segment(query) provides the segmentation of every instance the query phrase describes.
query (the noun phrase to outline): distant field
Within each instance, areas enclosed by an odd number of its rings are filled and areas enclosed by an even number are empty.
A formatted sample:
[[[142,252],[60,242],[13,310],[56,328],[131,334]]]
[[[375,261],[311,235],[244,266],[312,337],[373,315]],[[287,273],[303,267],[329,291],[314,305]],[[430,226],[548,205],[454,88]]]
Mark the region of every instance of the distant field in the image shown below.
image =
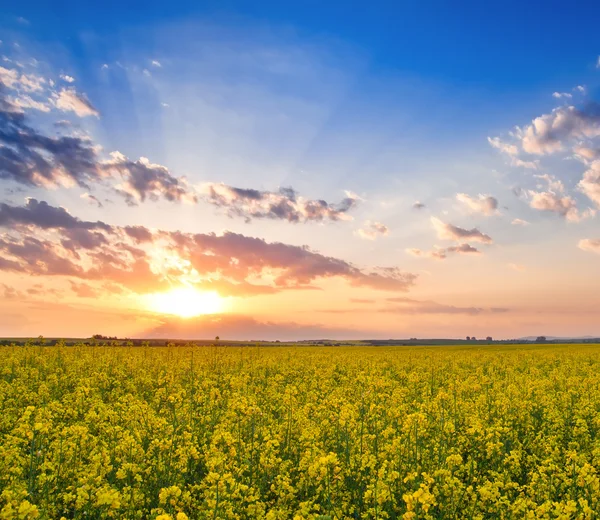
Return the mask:
[[[597,518],[600,504],[600,344],[535,345],[462,345],[446,346],[344,346],[330,347],[292,346],[100,347],[78,345],[69,347],[0,346],[0,519],[116,518],[175,520],[212,518],[327,519]]]

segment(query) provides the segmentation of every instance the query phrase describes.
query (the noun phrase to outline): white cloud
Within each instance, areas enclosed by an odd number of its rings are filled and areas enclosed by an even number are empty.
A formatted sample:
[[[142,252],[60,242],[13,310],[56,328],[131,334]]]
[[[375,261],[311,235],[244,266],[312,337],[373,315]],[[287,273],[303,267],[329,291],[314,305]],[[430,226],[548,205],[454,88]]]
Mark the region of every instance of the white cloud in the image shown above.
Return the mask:
[[[578,242],[578,246],[581,250],[595,253],[600,254],[600,239],[583,239]]]
[[[513,225],[524,226],[528,226],[529,224],[529,222],[525,220],[517,218],[516,218],[512,220],[511,224]]]
[[[542,211],[554,212],[563,217],[570,222],[577,222],[595,215],[595,211],[591,209],[580,212],[577,207],[576,201],[571,196],[562,196],[552,192],[537,192],[530,189],[528,193],[530,200],[530,207]]]
[[[490,216],[499,214],[498,209],[498,203],[497,199],[491,196],[481,194],[476,198],[470,196],[464,193],[458,193],[455,198],[469,209],[468,210],[472,213],[478,213],[486,216]]]
[[[99,112],[85,96],[76,92],[75,88],[68,88],[66,89],[62,89],[59,94],[54,94],[54,104],[59,110],[66,111],[74,111],[79,117],[92,116],[99,117]]]
[[[586,86],[584,85],[579,85],[575,87],[574,86],[573,91],[578,92],[583,94],[586,93]]]
[[[356,233],[361,238],[369,240],[374,240],[380,236],[386,236],[390,233],[388,227],[381,223],[377,222],[366,221],[363,227],[357,230]]]
[[[546,181],[549,191],[556,193],[564,193],[565,190],[564,185],[562,182],[551,175],[547,174],[538,174],[533,177]],[[538,189],[542,189],[542,185],[538,185]]]
[[[435,245],[433,250],[429,251],[424,251],[417,248],[412,248],[406,249],[406,252],[414,256],[430,258],[437,260],[445,260],[448,256],[453,254],[480,255],[481,251],[467,243],[462,243],[457,246],[452,246],[444,248]]]
[[[467,229],[447,223],[445,223],[435,217],[431,217],[431,222],[438,235],[438,238],[445,240],[463,241],[467,240],[489,244],[494,243],[491,237],[483,233],[478,228]]]
[[[600,148],[593,148],[586,146],[578,145],[573,148],[574,153],[581,159],[586,160],[592,160],[600,158]]]
[[[521,167],[529,169],[538,169],[539,167],[539,161],[537,160],[529,161],[525,161],[520,159],[516,157],[511,157],[510,165],[517,167]]]
[[[8,98],[12,104],[20,109],[33,109],[38,110],[44,112],[49,112],[50,108],[47,104],[33,99],[29,96],[23,95],[16,98]]]
[[[63,74],[61,74],[60,77],[62,80],[68,83],[73,83],[75,80],[75,78],[69,75]]]
[[[563,92],[554,92],[552,95],[552,97],[559,99],[564,98],[568,98],[568,99],[572,98],[572,94],[571,93]]]
[[[585,173],[578,185],[579,189],[600,208],[600,160],[596,160],[591,163],[589,168]]]
[[[162,64],[157,60],[152,60],[151,65],[155,67],[160,68],[162,67]]]
[[[586,112],[571,106],[564,106],[555,109],[549,114],[545,114],[534,119],[531,124],[522,129],[518,129],[516,135],[520,140],[521,146],[525,152],[538,155],[551,154],[562,150],[565,144],[574,139],[591,138],[600,136],[600,114],[595,107],[591,107]]]
[[[14,88],[14,87],[18,81],[19,75],[18,71],[14,69],[7,69],[3,67],[0,67],[0,80],[6,87],[10,88]]]
[[[101,66],[101,70],[105,70],[109,69],[109,65],[105,63]]]
[[[515,156],[518,155],[518,149],[515,145],[501,141],[500,138],[496,137],[493,138],[489,137],[487,139],[491,146],[511,156]]]

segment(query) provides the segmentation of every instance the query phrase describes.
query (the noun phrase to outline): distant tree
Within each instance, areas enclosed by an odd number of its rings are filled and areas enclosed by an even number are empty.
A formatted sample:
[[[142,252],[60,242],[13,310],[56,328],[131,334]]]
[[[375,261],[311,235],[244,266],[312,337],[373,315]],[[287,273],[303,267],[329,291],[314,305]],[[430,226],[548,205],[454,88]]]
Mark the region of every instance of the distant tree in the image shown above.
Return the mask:
[[[219,335],[218,337],[217,335],[215,338],[215,342],[216,340],[218,342],[220,339]]]
[[[539,343],[543,343],[547,341],[546,337],[544,336],[540,336],[536,338],[536,342]]]
[[[475,336],[472,336],[471,339],[472,341],[476,341],[477,340]]]
[[[468,335],[466,338],[467,341],[470,341],[471,339],[470,335],[469,337]]]
[[[491,336],[487,336],[486,339],[486,341],[491,341],[489,342],[493,341],[493,338]]]

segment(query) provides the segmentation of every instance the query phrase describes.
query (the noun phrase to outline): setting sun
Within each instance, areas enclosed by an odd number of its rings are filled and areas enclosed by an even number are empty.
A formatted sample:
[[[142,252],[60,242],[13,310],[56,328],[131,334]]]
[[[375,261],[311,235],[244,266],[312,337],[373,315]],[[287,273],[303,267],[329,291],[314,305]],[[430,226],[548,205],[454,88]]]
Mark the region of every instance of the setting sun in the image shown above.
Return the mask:
[[[176,315],[183,318],[188,318],[200,315],[220,313],[223,309],[225,301],[215,292],[202,292],[190,287],[180,287],[164,293],[156,293],[148,296],[148,307],[152,310],[160,313]]]

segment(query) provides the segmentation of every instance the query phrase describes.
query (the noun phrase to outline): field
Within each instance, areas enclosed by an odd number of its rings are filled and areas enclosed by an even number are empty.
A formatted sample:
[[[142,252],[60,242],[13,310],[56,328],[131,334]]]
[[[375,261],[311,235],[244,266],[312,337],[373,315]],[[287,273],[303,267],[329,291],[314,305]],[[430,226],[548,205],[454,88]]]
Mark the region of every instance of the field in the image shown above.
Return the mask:
[[[120,518],[189,519],[211,518],[326,519],[596,518],[600,507],[600,345],[511,346],[465,347],[88,347],[0,347],[0,519]]]

